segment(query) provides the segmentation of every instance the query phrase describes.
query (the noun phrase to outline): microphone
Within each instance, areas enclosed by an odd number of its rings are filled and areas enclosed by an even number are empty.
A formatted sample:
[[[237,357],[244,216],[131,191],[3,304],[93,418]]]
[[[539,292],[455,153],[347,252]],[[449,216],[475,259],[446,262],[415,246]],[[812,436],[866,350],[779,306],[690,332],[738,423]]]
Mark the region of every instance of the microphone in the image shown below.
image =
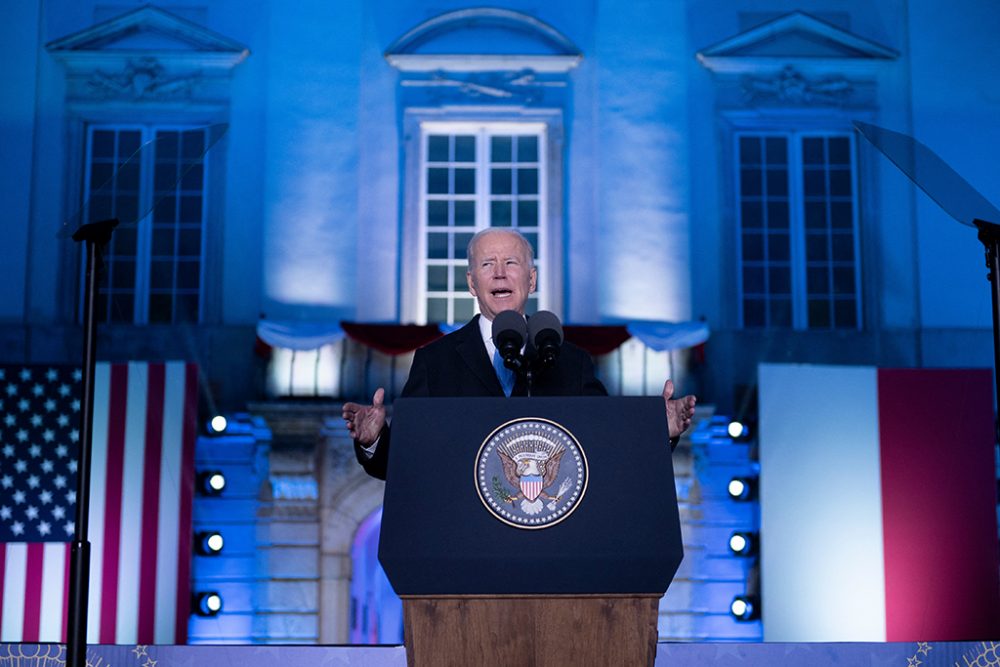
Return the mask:
[[[540,311],[529,318],[527,324],[529,340],[533,345],[537,353],[536,362],[540,368],[547,368],[554,365],[559,355],[564,338],[562,327],[558,317],[549,311]]]
[[[524,345],[527,333],[527,326],[523,317],[515,311],[509,310],[499,313],[492,323],[492,335],[494,343],[506,367],[518,372],[522,371],[523,359],[521,355],[521,349]]]

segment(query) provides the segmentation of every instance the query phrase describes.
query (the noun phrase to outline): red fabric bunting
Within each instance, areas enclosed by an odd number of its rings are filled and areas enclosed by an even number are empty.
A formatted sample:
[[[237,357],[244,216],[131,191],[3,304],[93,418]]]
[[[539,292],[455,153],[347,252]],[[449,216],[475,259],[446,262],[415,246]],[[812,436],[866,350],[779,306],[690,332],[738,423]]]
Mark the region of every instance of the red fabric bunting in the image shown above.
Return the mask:
[[[341,326],[346,334],[352,339],[385,354],[394,356],[411,352],[433,341],[442,336],[437,325],[364,324],[341,322]]]
[[[567,325],[563,327],[565,340],[582,348],[594,357],[610,353],[615,350],[631,337],[625,326],[609,326]]]

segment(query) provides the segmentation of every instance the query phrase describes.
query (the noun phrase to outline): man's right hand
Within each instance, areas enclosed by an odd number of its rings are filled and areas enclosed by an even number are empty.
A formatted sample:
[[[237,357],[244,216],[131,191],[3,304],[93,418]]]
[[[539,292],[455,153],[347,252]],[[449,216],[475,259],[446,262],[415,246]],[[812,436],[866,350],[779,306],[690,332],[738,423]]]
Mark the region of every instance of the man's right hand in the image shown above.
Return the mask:
[[[350,402],[344,404],[342,414],[352,438],[363,446],[367,447],[373,444],[377,440],[382,429],[386,423],[386,411],[383,404],[384,398],[384,389],[379,387],[374,394],[372,405],[365,406]]]

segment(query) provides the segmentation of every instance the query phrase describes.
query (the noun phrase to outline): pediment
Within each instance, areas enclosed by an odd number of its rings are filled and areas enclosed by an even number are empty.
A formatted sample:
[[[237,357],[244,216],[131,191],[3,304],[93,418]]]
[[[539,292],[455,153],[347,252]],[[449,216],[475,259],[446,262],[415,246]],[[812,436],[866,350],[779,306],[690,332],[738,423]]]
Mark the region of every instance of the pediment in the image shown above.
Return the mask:
[[[178,64],[187,62],[201,66],[233,67],[250,54],[246,46],[211,30],[153,5],[145,5],[134,10],[53,41],[46,45],[47,50],[56,58],[72,66],[83,66],[87,63],[106,62],[128,58],[157,58],[160,62],[170,61]]]
[[[386,60],[402,72],[452,71],[457,72],[532,70],[538,72],[564,72],[576,66],[583,56],[578,48],[555,28],[529,15],[501,8],[474,8],[448,12],[423,22],[400,37],[384,51]]]
[[[896,51],[800,11],[795,11],[762,24],[699,51],[697,55],[700,62],[709,69],[718,72],[749,72],[795,65],[815,70],[832,67],[841,70],[892,60],[899,56]]]

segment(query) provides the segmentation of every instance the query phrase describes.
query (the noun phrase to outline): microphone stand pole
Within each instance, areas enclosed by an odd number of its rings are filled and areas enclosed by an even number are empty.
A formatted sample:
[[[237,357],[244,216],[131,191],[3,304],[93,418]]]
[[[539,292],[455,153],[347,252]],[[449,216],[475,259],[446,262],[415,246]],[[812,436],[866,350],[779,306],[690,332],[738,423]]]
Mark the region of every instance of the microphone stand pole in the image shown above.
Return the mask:
[[[998,414],[1000,414],[1000,225],[975,218],[974,225],[979,229],[978,238],[985,246],[986,263],[989,270],[987,278],[991,284],[993,329],[994,351],[994,362],[995,396],[998,403]],[[1000,423],[995,423],[997,441],[1000,442]]]
[[[95,315],[98,273],[102,267],[101,250],[110,240],[112,231],[119,223],[117,218],[81,225],[72,236],[75,241],[86,243],[86,276],[84,317],[83,390],[81,417],[81,441],[79,449],[77,499],[74,538],[71,548],[70,573],[67,627],[67,642],[66,667],[86,667],[87,610],[89,587],[90,544],[88,539],[94,398],[94,383],[96,360],[96,328]]]

